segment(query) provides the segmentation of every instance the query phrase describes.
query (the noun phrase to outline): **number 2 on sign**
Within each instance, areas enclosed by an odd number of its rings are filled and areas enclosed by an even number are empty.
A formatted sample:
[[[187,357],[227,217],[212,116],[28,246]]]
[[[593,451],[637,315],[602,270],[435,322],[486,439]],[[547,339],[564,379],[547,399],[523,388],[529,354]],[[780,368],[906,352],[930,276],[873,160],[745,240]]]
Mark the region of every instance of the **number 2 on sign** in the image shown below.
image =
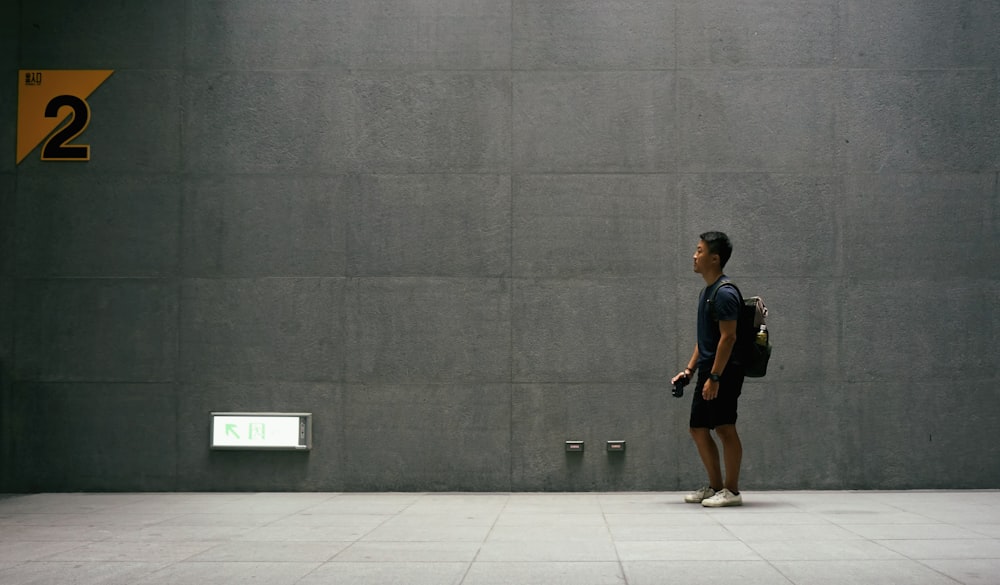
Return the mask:
[[[51,99],[46,106],[44,114],[49,118],[57,118],[61,109],[66,106],[72,108],[72,115],[68,123],[46,140],[42,148],[41,159],[48,161],[90,161],[90,145],[73,145],[69,144],[83,133],[90,121],[90,107],[86,101],[76,96],[70,95],[60,95]]]

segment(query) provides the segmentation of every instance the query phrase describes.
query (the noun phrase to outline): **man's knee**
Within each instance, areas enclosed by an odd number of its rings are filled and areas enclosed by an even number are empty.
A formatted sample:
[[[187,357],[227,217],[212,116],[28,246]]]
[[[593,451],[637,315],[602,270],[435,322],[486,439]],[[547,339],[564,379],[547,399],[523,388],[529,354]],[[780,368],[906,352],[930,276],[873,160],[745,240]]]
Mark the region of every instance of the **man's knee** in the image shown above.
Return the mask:
[[[719,436],[720,440],[725,441],[736,439],[738,440],[739,436],[735,424],[729,424],[727,425],[721,425],[715,428],[715,433]]]
[[[707,437],[710,437],[711,433],[711,430],[707,428],[694,427],[690,427],[689,430],[690,435],[695,439]]]

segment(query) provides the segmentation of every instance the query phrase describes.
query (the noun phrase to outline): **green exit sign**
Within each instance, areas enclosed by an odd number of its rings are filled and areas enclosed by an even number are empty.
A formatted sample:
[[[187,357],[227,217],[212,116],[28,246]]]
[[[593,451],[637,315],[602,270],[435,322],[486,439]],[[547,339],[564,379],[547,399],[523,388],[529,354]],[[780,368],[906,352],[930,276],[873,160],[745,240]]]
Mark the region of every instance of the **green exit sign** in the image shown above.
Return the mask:
[[[312,428],[311,413],[256,413],[212,412],[211,417],[211,449],[310,450],[312,445]]]

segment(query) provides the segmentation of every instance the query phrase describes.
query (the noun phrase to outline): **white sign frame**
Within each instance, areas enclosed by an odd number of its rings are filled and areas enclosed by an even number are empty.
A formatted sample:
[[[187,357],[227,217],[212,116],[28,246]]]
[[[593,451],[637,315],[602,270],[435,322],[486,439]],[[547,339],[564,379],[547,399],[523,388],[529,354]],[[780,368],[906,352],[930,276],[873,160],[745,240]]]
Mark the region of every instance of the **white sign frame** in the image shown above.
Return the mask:
[[[312,449],[312,413],[246,412],[211,412],[210,448],[214,450],[277,450],[308,451]]]

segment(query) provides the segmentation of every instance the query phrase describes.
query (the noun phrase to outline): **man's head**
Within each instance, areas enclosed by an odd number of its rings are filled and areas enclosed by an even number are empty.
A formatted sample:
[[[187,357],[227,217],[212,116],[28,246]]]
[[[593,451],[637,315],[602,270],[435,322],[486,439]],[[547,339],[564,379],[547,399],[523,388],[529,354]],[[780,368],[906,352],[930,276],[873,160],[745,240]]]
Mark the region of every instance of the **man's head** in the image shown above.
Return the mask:
[[[719,260],[719,270],[724,268],[731,256],[733,248],[730,239],[725,233],[716,231],[709,231],[700,235],[701,244],[705,249],[708,255],[717,255]]]

